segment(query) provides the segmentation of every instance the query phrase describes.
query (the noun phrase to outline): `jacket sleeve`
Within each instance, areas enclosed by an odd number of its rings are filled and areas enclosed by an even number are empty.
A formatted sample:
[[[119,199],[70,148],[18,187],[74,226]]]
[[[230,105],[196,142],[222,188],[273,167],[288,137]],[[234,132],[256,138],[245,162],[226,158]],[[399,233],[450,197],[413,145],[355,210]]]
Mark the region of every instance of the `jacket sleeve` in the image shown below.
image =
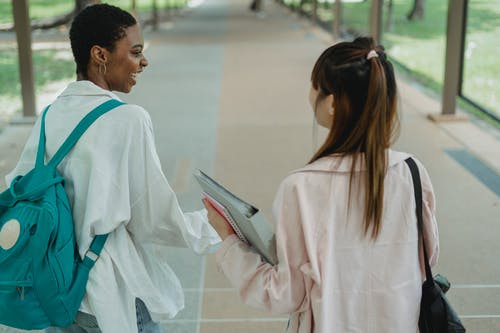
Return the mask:
[[[422,209],[424,229],[424,235],[426,244],[426,248],[429,259],[429,263],[431,267],[436,265],[439,257],[439,237],[436,216],[436,206],[435,197],[432,184],[428,173],[424,166],[420,163],[418,163],[420,174],[421,175],[422,191],[423,209]],[[423,259],[423,254],[419,257]]]
[[[234,235],[227,238],[217,253],[217,263],[220,270],[224,273],[231,283],[239,292],[242,299],[246,304],[275,313],[287,313],[299,311],[306,303],[306,282],[301,269],[308,261],[302,227],[300,203],[296,187],[285,180],[280,187],[276,196],[273,208],[276,222],[276,239],[278,264],[274,266],[262,261],[259,255]]]
[[[128,173],[131,209],[129,222],[127,226],[128,231],[133,235],[134,239],[140,242],[150,242],[162,245],[184,247],[189,247],[197,253],[202,254],[215,251],[221,240],[215,231],[208,222],[205,210],[185,214],[181,209],[176,196],[163,173],[155,145],[152,125],[148,114],[143,110],[143,116],[136,129],[126,158],[128,162]]]

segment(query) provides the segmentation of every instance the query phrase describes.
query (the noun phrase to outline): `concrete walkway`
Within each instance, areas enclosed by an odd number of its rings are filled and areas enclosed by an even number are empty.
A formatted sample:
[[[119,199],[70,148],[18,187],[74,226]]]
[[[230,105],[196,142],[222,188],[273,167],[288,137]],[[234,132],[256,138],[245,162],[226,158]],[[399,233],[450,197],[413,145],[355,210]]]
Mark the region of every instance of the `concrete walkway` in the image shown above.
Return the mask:
[[[132,93],[123,97],[126,101],[144,106],[150,113],[154,123],[157,147],[165,173],[185,210],[201,209],[199,189],[190,174],[197,168],[206,171],[242,197],[259,207],[269,218],[271,203],[278,185],[290,170],[303,166],[314,152],[313,117],[307,101],[311,68],[320,52],[333,42],[327,34],[270,1],[264,3],[266,16],[260,18],[248,12],[248,0],[207,0],[199,7],[188,11],[183,18],[161,26],[159,32],[145,32],[147,47],[145,52],[150,64]],[[426,165],[433,181],[437,198],[441,245],[441,258],[435,272],[445,274],[453,284],[449,297],[470,332],[483,333],[500,332],[500,266],[497,261],[500,247],[500,133],[475,121],[460,123],[431,123],[425,115],[440,110],[439,102],[431,98],[412,82],[399,80],[402,127],[395,149],[412,152]],[[183,249],[173,249],[169,257],[173,268],[181,278],[186,294],[186,309],[165,325],[167,332],[184,333],[230,333],[285,332],[287,316],[267,314],[242,305],[237,294],[217,270],[213,256],[198,257]],[[11,169],[25,141],[29,128],[10,126],[0,136],[0,177]],[[319,144],[325,133],[320,130],[317,140]]]

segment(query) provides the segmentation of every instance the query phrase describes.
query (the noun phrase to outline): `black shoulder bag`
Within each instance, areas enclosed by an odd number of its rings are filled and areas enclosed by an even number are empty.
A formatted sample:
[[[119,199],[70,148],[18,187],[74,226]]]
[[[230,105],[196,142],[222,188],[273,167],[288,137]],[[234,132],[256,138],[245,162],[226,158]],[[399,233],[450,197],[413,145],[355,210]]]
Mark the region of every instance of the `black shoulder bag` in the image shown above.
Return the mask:
[[[422,286],[422,295],[420,307],[419,327],[420,333],[462,333],[466,331],[458,316],[447,299],[445,295],[450,286],[449,281],[444,277],[438,274],[433,278],[427,254],[423,229],[422,206],[422,193],[421,182],[418,168],[415,162],[411,157],[405,160],[410,169],[413,181],[416,204],[416,211],[418,226],[418,230],[422,241],[425,265],[426,280]]]

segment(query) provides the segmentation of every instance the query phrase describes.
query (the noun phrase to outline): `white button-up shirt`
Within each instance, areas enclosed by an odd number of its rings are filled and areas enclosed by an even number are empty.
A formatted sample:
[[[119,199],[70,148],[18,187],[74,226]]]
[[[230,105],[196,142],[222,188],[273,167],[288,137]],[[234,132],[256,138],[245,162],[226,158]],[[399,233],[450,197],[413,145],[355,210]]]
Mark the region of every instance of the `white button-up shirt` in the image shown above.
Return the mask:
[[[409,155],[389,150],[388,168],[384,183],[384,203],[380,233],[375,241],[364,235],[364,191],[357,186],[365,168],[360,158],[354,169],[350,201],[348,200],[352,158],[335,156],[324,157],[289,175],[282,183],[276,196],[273,208],[276,224],[277,253],[279,264],[275,266],[262,262],[260,257],[234,235],[227,237],[217,254],[217,261],[220,268],[238,290],[242,298],[247,304],[276,313],[291,313],[290,324],[287,332],[312,333],[403,333],[418,333],[418,321],[423,273],[422,262],[419,258],[419,243],[413,186],[409,169],[404,161]],[[421,175],[423,203],[423,218],[425,235],[430,264],[434,265],[438,256],[438,234],[435,216],[435,203],[433,189],[428,175],[421,163],[417,161]]]
[[[147,112],[139,106],[126,104],[112,110],[101,117],[86,131],[58,168],[65,181],[65,187],[72,206],[76,237],[80,254],[83,258],[95,234],[110,234],[100,256],[90,274],[86,295],[79,310],[95,316],[102,331],[112,333],[137,332],[135,298],[142,299],[156,321],[173,317],[184,307],[184,296],[180,282],[166,261],[167,246],[188,246],[198,253],[208,253],[220,242],[220,238],[209,224],[204,210],[191,213],[182,213],[176,197],[162,171],[155,145],[151,120]],[[87,81],[78,81],[70,84],[51,106],[46,117],[46,162],[51,158],[80,120],[94,108],[109,99],[119,99],[116,95]],[[8,185],[16,175],[21,175],[33,168],[38,144],[41,123],[40,118],[35,125],[15,169],[5,177]]]

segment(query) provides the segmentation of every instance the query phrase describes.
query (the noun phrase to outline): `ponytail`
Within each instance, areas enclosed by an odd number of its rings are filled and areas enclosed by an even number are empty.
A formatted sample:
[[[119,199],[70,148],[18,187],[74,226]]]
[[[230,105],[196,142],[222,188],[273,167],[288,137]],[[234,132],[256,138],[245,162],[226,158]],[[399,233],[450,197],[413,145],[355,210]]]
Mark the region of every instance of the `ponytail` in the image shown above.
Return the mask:
[[[380,232],[383,207],[384,189],[384,180],[387,168],[387,155],[386,151],[390,144],[390,131],[388,131],[389,122],[388,115],[390,114],[387,90],[387,84],[384,69],[378,56],[368,59],[371,68],[369,81],[367,98],[363,114],[368,124],[367,128],[364,153],[365,163],[367,171],[365,174],[365,195],[364,230],[367,234],[371,228],[371,236],[375,239]]]
[[[330,93],[334,95],[334,111],[332,126],[324,143],[314,155],[310,163],[322,157],[333,154],[350,155],[353,159],[352,163],[349,190],[349,203],[354,172],[358,157],[363,153],[366,170],[363,181],[365,190],[364,233],[374,239],[378,238],[381,228],[384,192],[384,181],[387,168],[387,150],[390,146],[393,135],[397,127],[396,86],[394,74],[392,66],[386,57],[382,47],[375,47],[372,38],[357,38],[353,43],[345,42],[337,44],[329,48],[320,56],[313,69],[311,79],[313,87],[321,92],[319,98],[327,97]]]

